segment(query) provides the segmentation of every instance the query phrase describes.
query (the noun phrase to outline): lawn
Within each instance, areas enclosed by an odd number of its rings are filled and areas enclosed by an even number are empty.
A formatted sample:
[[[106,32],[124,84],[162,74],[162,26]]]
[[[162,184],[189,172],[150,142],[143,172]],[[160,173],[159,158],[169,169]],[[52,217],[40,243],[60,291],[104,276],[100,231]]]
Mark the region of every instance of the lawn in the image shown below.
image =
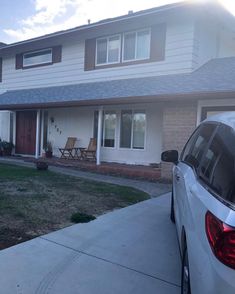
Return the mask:
[[[90,214],[88,215],[98,216],[112,210],[124,207],[145,200],[149,198],[148,194],[133,188],[119,186],[86,180],[74,177],[66,176],[48,171],[37,171],[36,169],[0,164],[0,249],[6,248],[37,236],[71,225],[71,216],[75,213]]]

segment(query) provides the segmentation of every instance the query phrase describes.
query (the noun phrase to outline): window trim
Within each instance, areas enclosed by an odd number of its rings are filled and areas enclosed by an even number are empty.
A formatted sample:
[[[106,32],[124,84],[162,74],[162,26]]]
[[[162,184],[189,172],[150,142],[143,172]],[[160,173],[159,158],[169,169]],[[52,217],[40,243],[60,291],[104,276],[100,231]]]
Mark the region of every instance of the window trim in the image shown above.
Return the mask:
[[[121,109],[120,114],[119,132],[119,143],[118,147],[120,150],[124,150],[141,151],[146,151],[146,142],[147,124],[147,119],[146,110],[140,109]],[[144,148],[135,148],[133,147],[134,129],[134,122],[133,124],[134,114],[136,113],[144,113],[145,115],[145,126],[144,143]],[[122,111],[127,111],[130,110],[131,112],[132,117],[131,134],[131,146],[130,148],[126,147],[121,147],[121,133],[122,115]]]
[[[24,53],[23,52],[22,60],[23,58],[22,63],[22,68],[36,67],[37,66],[51,64],[53,63],[53,48],[49,47],[51,48],[47,48],[39,50],[32,51]],[[26,65],[24,64],[25,56],[29,54],[37,53],[45,51],[47,51],[50,50],[50,55],[51,59],[50,61],[35,63],[31,63]]]
[[[133,62],[137,61],[148,60],[151,58],[151,27],[150,27],[143,29],[139,30],[124,32],[122,38],[122,57],[121,59],[123,63]],[[148,57],[144,58],[136,58],[137,52],[137,37],[138,33],[143,32],[145,31],[148,31],[149,33],[149,52]],[[135,33],[135,58],[133,59],[124,59],[124,53],[125,39],[125,35],[130,34],[132,33]]]
[[[96,41],[96,46],[95,61],[95,65],[96,67],[108,65],[119,64],[121,61],[121,57],[122,39],[122,35],[120,34],[116,34],[114,35],[110,35],[105,37],[97,38]],[[119,50],[118,61],[112,62],[108,62],[108,57],[109,52],[108,48],[109,40],[110,38],[114,38],[115,37],[119,37]],[[97,63],[98,50],[98,46],[97,45],[99,40],[106,40],[107,42],[107,47],[106,60],[107,62],[105,63]]]

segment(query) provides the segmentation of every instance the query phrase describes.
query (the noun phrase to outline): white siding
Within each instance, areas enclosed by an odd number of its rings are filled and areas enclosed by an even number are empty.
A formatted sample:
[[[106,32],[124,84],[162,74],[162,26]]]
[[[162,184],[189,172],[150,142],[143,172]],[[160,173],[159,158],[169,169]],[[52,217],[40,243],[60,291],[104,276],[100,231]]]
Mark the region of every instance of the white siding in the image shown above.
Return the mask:
[[[218,53],[218,57],[228,57],[235,56],[235,44],[234,33],[229,31],[225,29],[221,29],[220,34],[220,40]]]
[[[193,60],[194,65],[194,69],[198,68],[210,60],[215,58],[219,58],[235,56],[235,46],[234,33],[229,29],[224,27],[219,23],[215,20],[211,22],[206,22],[204,19],[195,23],[195,27],[194,48],[193,52],[194,62]]]
[[[62,53],[62,62],[48,66],[35,68],[24,70],[15,70],[15,58],[12,56],[3,60],[3,81],[0,85],[0,90],[7,90],[40,87],[44,87],[58,85],[69,84],[98,81],[114,79],[120,79],[142,77],[156,75],[163,75],[188,72],[192,71],[192,58],[194,42],[194,21],[172,21],[167,23],[166,48],[166,52],[165,61],[120,67],[115,67],[106,69],[102,69],[90,71],[84,71],[84,41],[75,40],[69,43],[63,44]]]
[[[194,54],[194,69],[195,69],[201,66],[210,60],[217,57],[218,53],[218,38],[217,27],[215,22],[207,22],[202,20],[195,23]]]
[[[101,147],[101,160],[103,161],[133,164],[142,164],[147,165],[151,163],[159,163],[162,145],[162,109],[160,104],[150,104],[146,105],[140,104],[138,105],[134,105],[114,106],[110,108],[104,108],[115,110],[117,114],[117,124],[116,129],[115,148],[109,148]],[[95,108],[91,107],[81,107],[79,108],[55,109],[49,111],[48,140],[52,142],[55,155],[59,156],[59,152],[58,148],[64,147],[68,136],[78,137],[77,147],[87,147],[90,139],[93,135],[93,126],[94,112]],[[146,111],[146,142],[144,150],[135,150],[119,148],[120,113],[122,109],[137,109]],[[54,117],[54,123],[50,122],[50,117]]]

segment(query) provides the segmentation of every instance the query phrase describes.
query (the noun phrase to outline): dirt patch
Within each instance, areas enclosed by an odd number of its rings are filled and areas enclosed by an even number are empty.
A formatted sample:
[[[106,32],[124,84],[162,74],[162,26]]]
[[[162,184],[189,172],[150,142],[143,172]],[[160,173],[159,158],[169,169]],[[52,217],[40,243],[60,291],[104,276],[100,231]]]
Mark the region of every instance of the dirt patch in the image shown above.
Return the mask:
[[[0,231],[0,250],[20,243],[24,241],[26,241],[32,239],[32,235],[27,235],[24,231],[19,229],[1,228]]]
[[[98,216],[107,212],[120,208],[148,199],[149,197],[146,193],[132,188],[113,185],[80,179],[73,177],[61,175],[47,171],[43,172],[32,169],[5,165],[0,165],[0,250],[49,232],[63,228],[72,224],[70,220],[72,214],[79,212],[91,215]]]

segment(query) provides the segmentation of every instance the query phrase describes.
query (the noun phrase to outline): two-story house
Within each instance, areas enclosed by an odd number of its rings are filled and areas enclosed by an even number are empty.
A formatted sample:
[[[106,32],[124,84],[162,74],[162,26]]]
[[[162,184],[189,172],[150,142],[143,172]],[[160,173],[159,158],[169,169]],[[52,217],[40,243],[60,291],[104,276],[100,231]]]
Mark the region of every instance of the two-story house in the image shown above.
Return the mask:
[[[2,111],[0,119],[0,137],[14,142],[16,154],[39,156],[48,140],[52,142],[55,155],[59,153],[58,148],[63,147],[69,135],[78,138],[77,146],[86,147],[91,137],[97,137],[97,165],[101,161],[148,165],[152,163],[160,163],[161,150],[175,148],[180,150],[199,121],[215,112],[235,109],[235,18],[219,4],[215,2],[195,4],[185,2],[159,7],[98,22],[8,45],[0,44],[0,107]],[[163,176],[167,176],[167,168],[163,166]]]

